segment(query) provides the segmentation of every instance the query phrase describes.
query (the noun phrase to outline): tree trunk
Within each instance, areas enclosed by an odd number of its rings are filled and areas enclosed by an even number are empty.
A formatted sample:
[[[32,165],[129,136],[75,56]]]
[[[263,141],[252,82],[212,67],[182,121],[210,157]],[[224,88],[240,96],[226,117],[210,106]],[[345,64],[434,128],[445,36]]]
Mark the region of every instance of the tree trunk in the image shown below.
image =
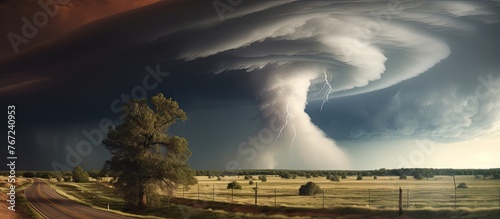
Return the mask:
[[[140,197],[139,204],[139,209],[141,209],[141,210],[146,208],[147,204],[147,197],[145,192],[144,189],[142,189],[139,194],[139,199]]]

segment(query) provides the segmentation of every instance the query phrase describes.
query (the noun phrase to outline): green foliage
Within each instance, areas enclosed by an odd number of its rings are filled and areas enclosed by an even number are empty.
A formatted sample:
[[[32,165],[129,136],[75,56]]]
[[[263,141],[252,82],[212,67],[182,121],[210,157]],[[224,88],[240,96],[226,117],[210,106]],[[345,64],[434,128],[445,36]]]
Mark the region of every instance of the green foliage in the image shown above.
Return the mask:
[[[181,185],[185,186],[195,184],[194,172],[190,168],[186,162],[191,155],[186,138],[175,136],[170,136],[166,134],[170,127],[178,120],[185,121],[187,117],[184,111],[180,109],[177,102],[166,98],[161,93],[151,98],[151,108],[146,99],[133,99],[124,104],[122,112],[120,116],[123,122],[115,127],[110,128],[103,143],[112,155],[112,159],[105,162],[104,170],[116,178],[115,186],[120,195],[126,200],[128,209],[143,209],[160,205],[157,189],[161,189],[171,195],[176,188]]]
[[[101,176],[101,171],[99,170],[90,170],[89,172],[88,170],[89,177],[96,178],[100,176]]]
[[[72,178],[71,180],[71,176],[65,176],[63,178],[65,183],[66,182],[71,182]]]
[[[24,172],[22,176],[26,178],[31,178],[35,177],[35,173],[32,171],[28,171]]]
[[[328,178],[332,181],[339,182],[340,180],[338,175],[332,175]]]
[[[401,175],[400,175],[399,179],[402,180],[406,180],[407,178],[407,176],[403,174]]]
[[[267,180],[267,179],[266,175],[261,175],[263,176],[259,176],[259,178],[262,182],[266,182]]]
[[[74,182],[88,182],[89,180],[89,176],[87,172],[83,170],[80,166],[77,166],[73,169],[72,174],[72,178]]]
[[[425,179],[424,178],[424,176],[418,172],[417,172],[413,175],[414,179],[419,180]]]
[[[308,179],[312,177],[310,173],[306,173],[305,176],[305,178],[309,178]]]
[[[297,193],[301,196],[314,196],[314,195],[322,192],[321,188],[315,183],[313,182],[309,182],[303,185],[299,188],[299,193]]]
[[[363,179],[363,175],[358,175],[356,179],[357,180],[362,180]]]
[[[347,176],[344,174],[342,174],[341,177],[343,179],[347,179]]]
[[[228,183],[227,188],[228,189],[237,189],[241,190],[242,188],[242,187],[238,182],[234,181],[230,183]]]
[[[459,188],[468,188],[467,184],[464,182],[463,182],[459,183],[460,184],[456,187]]]

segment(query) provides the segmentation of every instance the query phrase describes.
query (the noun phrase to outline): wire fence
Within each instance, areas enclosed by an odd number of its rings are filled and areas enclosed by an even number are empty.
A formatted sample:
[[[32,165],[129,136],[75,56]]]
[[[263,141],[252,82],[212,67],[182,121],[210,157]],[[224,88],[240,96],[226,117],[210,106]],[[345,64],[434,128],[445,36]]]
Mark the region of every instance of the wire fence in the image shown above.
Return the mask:
[[[293,191],[289,189],[273,188],[257,189],[257,194],[254,190],[255,186],[251,187],[246,187],[242,190],[234,189],[227,189],[225,185],[219,184],[207,185],[196,185],[189,190],[182,190],[175,193],[176,197],[208,201],[225,202],[229,203],[270,206],[306,207],[315,208],[352,207],[366,207],[383,209],[386,208],[398,208],[400,203],[399,192],[399,188],[391,189],[382,188],[370,189],[353,189],[349,188],[329,189],[325,189],[320,193],[313,196],[299,196],[298,191]],[[446,189],[411,189],[402,187],[401,202],[402,208],[409,209],[414,208],[496,208],[500,209],[500,188],[475,188],[457,189],[456,198],[454,188]]]

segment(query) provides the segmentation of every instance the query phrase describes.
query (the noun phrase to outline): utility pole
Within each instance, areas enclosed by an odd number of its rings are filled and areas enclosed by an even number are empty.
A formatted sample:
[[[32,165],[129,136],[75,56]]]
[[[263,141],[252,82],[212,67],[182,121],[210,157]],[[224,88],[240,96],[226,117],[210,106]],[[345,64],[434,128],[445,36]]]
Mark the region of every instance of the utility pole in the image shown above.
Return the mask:
[[[457,189],[456,182],[454,174],[452,175],[453,177],[454,184],[455,198],[455,205],[454,207],[456,210],[457,206]]]
[[[255,190],[255,206],[257,206],[257,195],[258,185],[257,187],[258,183],[256,181],[255,185],[256,183]]]
[[[368,196],[369,194],[368,201],[368,206],[370,209],[371,195],[371,191],[372,190],[368,189]]]
[[[276,207],[276,189],[274,189],[274,207]]]
[[[399,187],[399,215],[400,217],[403,213],[402,206],[402,189],[403,188]]]
[[[322,189],[323,197],[323,210],[325,207],[325,193],[324,189]]]

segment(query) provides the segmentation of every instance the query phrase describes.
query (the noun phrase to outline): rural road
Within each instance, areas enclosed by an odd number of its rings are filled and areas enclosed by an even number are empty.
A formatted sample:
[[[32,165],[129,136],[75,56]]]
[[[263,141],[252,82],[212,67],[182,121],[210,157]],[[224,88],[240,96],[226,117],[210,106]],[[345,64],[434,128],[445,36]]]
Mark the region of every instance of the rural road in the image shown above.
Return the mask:
[[[35,179],[34,184],[29,187],[25,190],[25,194],[30,203],[47,218],[52,219],[98,219],[102,218],[111,219],[130,219],[130,217],[123,216],[108,212],[95,209],[89,207],[68,199],[60,195],[43,181],[39,179]]]

